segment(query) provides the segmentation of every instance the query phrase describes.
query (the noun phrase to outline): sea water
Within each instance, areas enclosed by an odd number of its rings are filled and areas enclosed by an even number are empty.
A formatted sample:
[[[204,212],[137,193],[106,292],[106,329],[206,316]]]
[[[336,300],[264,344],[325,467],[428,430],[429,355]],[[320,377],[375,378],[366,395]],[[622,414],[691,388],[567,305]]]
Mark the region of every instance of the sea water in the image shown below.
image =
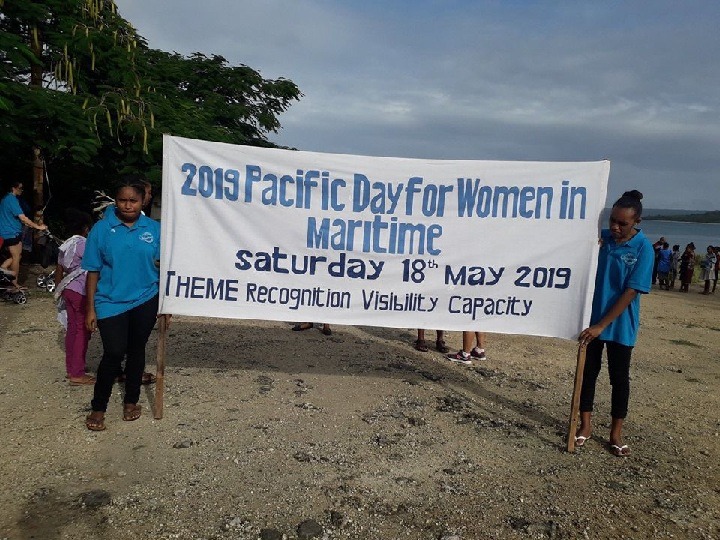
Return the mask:
[[[708,245],[716,246],[720,246],[720,224],[714,223],[702,223],[682,222],[658,220],[650,220],[646,219],[641,222],[640,227],[652,243],[656,242],[660,237],[664,237],[671,247],[676,244],[680,245],[681,252],[689,242],[694,242],[696,249],[696,253],[704,254]]]
[[[704,254],[708,245],[720,246],[720,223],[704,223],[684,222],[661,220],[643,219],[639,226],[652,244],[658,241],[663,236],[670,246],[679,244],[681,253],[689,242],[694,242],[696,249],[696,253]],[[608,222],[611,209],[605,209],[601,215],[601,228],[609,228]]]

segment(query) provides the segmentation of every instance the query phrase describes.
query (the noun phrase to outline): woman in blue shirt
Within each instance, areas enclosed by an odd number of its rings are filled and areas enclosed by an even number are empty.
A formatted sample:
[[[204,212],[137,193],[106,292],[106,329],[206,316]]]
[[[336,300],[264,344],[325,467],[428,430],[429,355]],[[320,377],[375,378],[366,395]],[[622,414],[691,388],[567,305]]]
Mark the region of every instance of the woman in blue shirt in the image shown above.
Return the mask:
[[[622,442],[622,430],[628,407],[629,395],[629,372],[631,353],[636,341],[639,324],[640,293],[650,292],[655,257],[653,248],[641,230],[635,227],[640,223],[642,214],[641,193],[635,190],[626,193],[614,204],[609,220],[609,229],[602,230],[591,319],[591,325],[580,333],[579,341],[587,346],[586,357],[580,403],[581,426],[575,436],[576,446],[582,446],[591,437],[592,429],[591,417],[593,408],[596,381],[601,367],[602,348],[607,348],[608,369],[611,385],[611,426],[609,442],[610,451],[615,455],[623,457],[630,454],[630,448]]]
[[[37,224],[25,216],[18,198],[23,192],[23,183],[16,181],[10,184],[10,189],[0,200],[0,236],[3,240],[1,245],[8,250],[10,257],[2,263],[1,267],[13,273],[14,277],[13,283],[16,287],[20,287],[17,280],[19,273],[20,263],[22,252],[22,229],[23,225],[36,230],[46,230],[47,226]]]
[[[86,428],[95,431],[105,430],[104,417],[116,377],[120,375],[122,359],[126,356],[123,420],[132,421],[141,417],[141,407],[137,404],[145,365],[145,347],[157,317],[159,276],[158,262],[160,254],[160,224],[141,213],[145,189],[142,183],[130,178],[121,183],[116,191],[114,212],[95,224],[88,237],[81,267],[87,270],[86,290],[87,306],[86,327],[92,331],[99,329],[103,346],[103,355],[98,369],[92,402],[92,412],[86,419]]]

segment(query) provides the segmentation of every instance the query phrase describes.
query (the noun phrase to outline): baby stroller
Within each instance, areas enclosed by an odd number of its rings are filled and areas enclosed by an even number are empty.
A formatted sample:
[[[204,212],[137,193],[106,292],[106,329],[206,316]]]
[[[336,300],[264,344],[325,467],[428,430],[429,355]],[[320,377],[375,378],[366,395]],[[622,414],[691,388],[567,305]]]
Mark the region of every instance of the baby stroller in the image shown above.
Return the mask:
[[[14,275],[10,272],[4,269],[0,268],[0,298],[5,301],[11,301],[17,304],[25,304],[27,301],[27,297],[26,292],[21,289],[16,288],[13,283]]]
[[[41,260],[41,265],[45,270],[52,264],[57,264],[57,259],[59,251],[59,247],[64,241],[51,234],[49,230],[44,232],[39,241],[44,244]],[[56,286],[54,281],[56,269],[54,268],[51,272],[39,274],[36,280],[36,284],[38,288],[43,289],[51,293],[55,291]]]
[[[0,268],[0,299],[14,302],[18,304],[25,304],[27,301],[27,297],[25,291],[16,287],[13,283],[15,277],[14,274],[7,270]],[[2,239],[0,239],[0,262],[4,261],[9,255],[6,248],[3,246]]]

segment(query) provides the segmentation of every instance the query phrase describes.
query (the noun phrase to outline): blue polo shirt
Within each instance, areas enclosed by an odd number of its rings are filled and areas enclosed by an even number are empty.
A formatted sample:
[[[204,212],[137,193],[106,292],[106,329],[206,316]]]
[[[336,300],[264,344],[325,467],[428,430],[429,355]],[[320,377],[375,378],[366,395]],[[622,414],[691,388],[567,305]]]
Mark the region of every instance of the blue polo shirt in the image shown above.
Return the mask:
[[[22,224],[17,217],[24,213],[20,205],[18,198],[13,193],[9,192],[0,201],[0,237],[7,239],[17,238],[22,233]]]
[[[82,268],[89,271],[99,272],[99,279],[95,299],[95,308],[98,319],[108,318],[125,312],[146,302],[158,294],[159,280],[159,271],[155,264],[160,257],[160,224],[142,214],[132,227],[125,226],[113,212],[94,225],[88,237],[82,263]]]
[[[652,245],[641,230],[627,242],[620,244],[616,243],[608,228],[601,232],[602,244],[599,252],[591,321],[591,325],[597,323],[617,301],[626,289],[631,288],[641,293],[650,292],[655,255]],[[640,295],[636,295],[630,304],[599,336],[600,340],[612,341],[628,346],[635,346],[640,320]]]

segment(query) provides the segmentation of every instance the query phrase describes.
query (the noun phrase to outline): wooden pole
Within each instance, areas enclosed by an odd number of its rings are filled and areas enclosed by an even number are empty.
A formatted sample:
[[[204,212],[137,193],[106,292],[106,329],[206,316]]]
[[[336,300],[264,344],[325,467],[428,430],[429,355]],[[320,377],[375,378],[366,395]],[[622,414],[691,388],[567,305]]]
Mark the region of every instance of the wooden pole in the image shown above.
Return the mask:
[[[39,225],[44,224],[44,219],[43,210],[45,205],[44,192],[45,164],[40,151],[39,147],[33,147],[33,209],[34,213],[32,217],[33,221]],[[40,235],[38,231],[34,231],[33,240],[33,254],[39,253],[38,239]]]
[[[579,405],[586,354],[586,345],[580,344],[578,348],[576,369],[574,387],[572,399],[567,440],[567,451],[571,453],[575,451],[575,435],[577,430],[579,411]]]
[[[168,326],[167,315],[160,315],[158,319],[159,331],[157,347],[157,356],[156,361],[157,367],[155,392],[154,415],[154,419],[162,419],[163,415],[164,381],[165,361],[166,341]]]
[[[45,204],[44,195],[44,188],[45,166],[44,161],[42,157],[40,148],[34,146],[33,151],[33,209],[37,211],[43,208]]]

